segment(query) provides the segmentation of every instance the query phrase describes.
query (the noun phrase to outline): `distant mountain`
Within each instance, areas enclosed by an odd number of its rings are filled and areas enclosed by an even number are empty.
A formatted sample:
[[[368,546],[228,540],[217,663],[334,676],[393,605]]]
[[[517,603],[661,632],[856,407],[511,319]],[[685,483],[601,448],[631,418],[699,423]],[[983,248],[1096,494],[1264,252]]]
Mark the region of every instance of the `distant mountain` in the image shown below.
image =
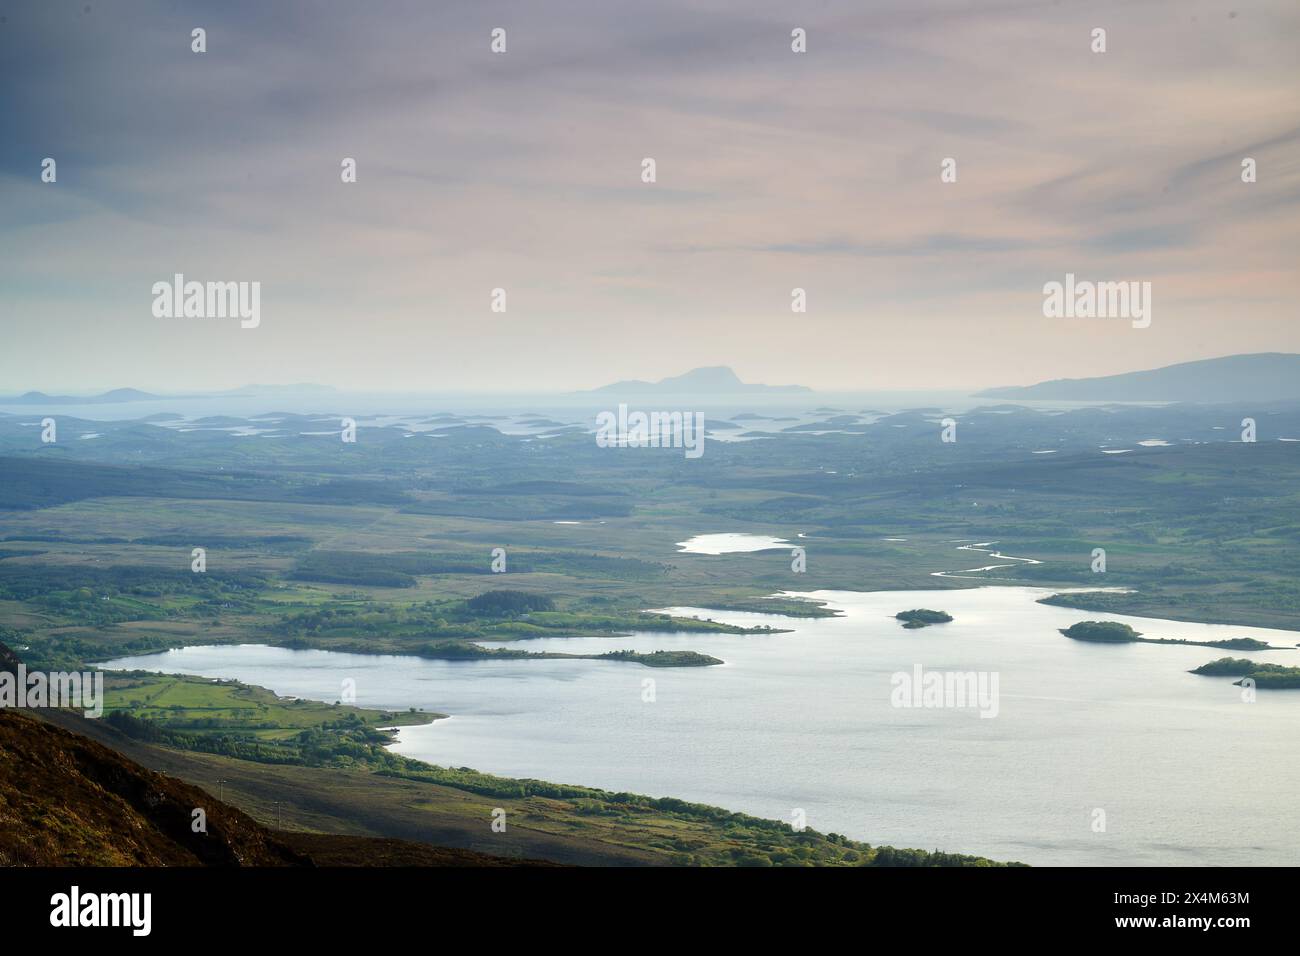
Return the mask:
[[[0,397],[0,404],[11,405],[37,405],[44,406],[60,404],[84,405],[89,404],[104,404],[151,400],[158,400],[159,396],[131,388],[121,388],[91,396],[48,395],[34,390],[15,397]]]
[[[1256,353],[1188,362],[1155,369],[1094,378],[1053,380],[1029,386],[993,388],[977,393],[977,397],[1005,399],[1100,401],[1158,401],[1210,403],[1265,402],[1300,400],[1300,355],[1285,353]]]
[[[694,369],[683,374],[652,382],[637,380],[625,380],[592,390],[593,393],[642,394],[739,395],[768,394],[791,394],[812,392],[810,388],[798,385],[775,386],[742,382],[731,368],[724,366],[714,366]]]
[[[331,386],[312,383],[292,383],[294,384],[274,385],[251,384],[239,388],[215,394],[225,397],[240,396],[260,396],[290,393],[295,394],[303,393],[326,394],[336,394],[336,389]]]
[[[24,405],[39,406],[108,404],[140,401],[187,400],[219,398],[270,397],[278,395],[322,395],[335,394],[336,390],[331,386],[308,383],[281,385],[263,385],[253,384],[225,391],[202,393],[159,395],[132,388],[119,388],[96,395],[83,396],[67,395],[52,395],[37,391],[30,391],[18,396],[0,396],[0,405]]]

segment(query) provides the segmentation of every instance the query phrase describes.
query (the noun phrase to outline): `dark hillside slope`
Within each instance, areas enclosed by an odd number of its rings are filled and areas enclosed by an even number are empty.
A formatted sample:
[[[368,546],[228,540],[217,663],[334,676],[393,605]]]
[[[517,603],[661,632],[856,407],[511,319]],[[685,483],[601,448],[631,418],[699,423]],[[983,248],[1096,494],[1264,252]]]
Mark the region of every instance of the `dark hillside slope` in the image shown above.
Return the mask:
[[[233,865],[288,866],[312,865],[309,858],[288,847],[242,812],[219,802],[198,788],[143,768],[96,742],[10,710],[0,710],[0,865],[151,866]],[[194,809],[201,808],[207,813],[207,833],[193,833],[191,823]]]
[[[219,801],[200,788],[143,767],[98,742],[12,710],[0,710],[0,866],[554,866],[535,860],[497,857],[473,851],[395,839],[268,830],[240,810]],[[193,833],[192,814],[199,807],[206,812],[207,833]],[[9,650],[0,643],[0,656]]]

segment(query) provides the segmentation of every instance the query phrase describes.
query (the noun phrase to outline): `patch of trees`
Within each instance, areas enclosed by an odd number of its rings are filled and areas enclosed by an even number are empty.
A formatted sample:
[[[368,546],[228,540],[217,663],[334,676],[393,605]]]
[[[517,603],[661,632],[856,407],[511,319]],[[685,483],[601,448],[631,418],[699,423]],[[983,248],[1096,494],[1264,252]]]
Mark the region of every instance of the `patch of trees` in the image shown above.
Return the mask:
[[[131,496],[157,498],[197,498],[278,500],[285,496],[280,482],[248,474],[226,473],[219,476],[203,473],[152,467],[102,465],[58,459],[9,457],[0,459],[0,472],[5,479],[0,485],[0,509],[37,509],[89,498]]]
[[[670,667],[699,666],[708,666],[725,663],[721,660],[698,652],[686,650],[682,651],[658,650],[650,653],[638,652],[630,650],[619,650],[598,655],[602,658],[637,662],[647,666]]]
[[[1300,688],[1300,667],[1282,665],[1235,658],[1221,658],[1192,670],[1191,673],[1208,676],[1232,676],[1252,679],[1258,688],[1286,689]]]
[[[468,608],[478,614],[495,616],[554,610],[554,602],[545,595],[513,590],[495,590],[486,592],[468,600],[466,604]]]
[[[1063,635],[1078,640],[1108,643],[1124,643],[1138,641],[1142,635],[1130,626],[1121,622],[1103,621],[1087,621],[1077,623],[1066,629],[1060,631]]]
[[[492,571],[488,553],[429,553],[413,551],[392,552],[313,551],[303,555],[290,575],[290,579],[385,587],[413,587],[417,577],[444,574],[487,574]],[[627,580],[637,580],[660,576],[667,570],[665,565],[633,558],[613,557],[583,552],[522,552],[509,555],[509,570],[518,573],[549,571],[573,575],[588,575]]]
[[[385,553],[346,551],[311,551],[301,557],[290,577],[294,579],[382,587],[413,587],[416,583],[416,576],[440,574],[464,574],[489,573],[490,566],[486,555],[476,558],[467,556],[432,554],[414,551]]]

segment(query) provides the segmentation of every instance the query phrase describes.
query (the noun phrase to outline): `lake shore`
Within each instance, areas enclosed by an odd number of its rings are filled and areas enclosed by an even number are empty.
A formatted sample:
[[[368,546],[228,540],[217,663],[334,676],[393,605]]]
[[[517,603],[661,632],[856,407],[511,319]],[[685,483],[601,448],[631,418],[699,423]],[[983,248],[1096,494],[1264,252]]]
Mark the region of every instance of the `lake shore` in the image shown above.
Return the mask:
[[[779,819],[804,806],[812,826],[896,845],[944,846],[960,852],[1037,863],[1176,861],[1158,847],[1185,842],[1183,862],[1238,860],[1249,828],[1271,826],[1268,806],[1241,793],[1233,824],[1207,843],[1194,822],[1216,813],[1227,792],[1204,804],[1175,797],[1180,815],[1154,814],[1162,798],[1133,784],[1127,762],[1145,766],[1165,749],[1164,736],[1176,725],[1184,735],[1203,723],[1201,751],[1180,765],[1155,764],[1160,792],[1194,793],[1195,768],[1220,759],[1267,761],[1296,708],[1274,697],[1263,711],[1243,707],[1231,682],[1190,675],[1185,671],[1206,662],[1204,648],[1145,644],[1105,647],[1063,640],[1054,625],[1073,623],[1078,612],[1037,603],[1048,589],[976,588],[947,591],[944,606],[956,620],[913,637],[891,617],[900,607],[923,606],[922,592],[799,592],[842,613],[837,617],[787,620],[791,634],[765,636],[640,634],[622,638],[536,638],[538,649],[580,652],[591,646],[646,652],[692,645],[728,661],[728,666],[660,671],[654,703],[643,702],[641,682],[590,660],[455,663],[266,649],[263,664],[221,657],[235,648],[210,648],[215,657],[176,664],[264,684],[280,690],[286,679],[301,682],[295,693],[313,694],[303,674],[357,673],[359,687],[450,712],[454,719],[400,731],[393,752],[435,764],[476,766],[499,776],[578,780],[606,789],[663,794]],[[1001,714],[995,721],[955,708],[900,710],[889,706],[890,674],[932,664],[934,653],[952,658],[948,668],[1001,673]],[[1119,840],[1098,841],[1061,795],[1084,800],[1094,788],[1108,792],[1107,804],[1128,822]],[[1051,741],[1077,737],[1082,713],[1097,733],[1126,743],[1082,768]],[[1155,636],[1250,635],[1257,629],[1144,621]],[[707,614],[737,626],[772,620],[770,615],[674,607],[676,614]],[[874,759],[860,771],[851,755],[858,745],[902,751],[883,763]],[[1297,784],[1295,767],[1273,765],[1264,771],[1274,789]],[[930,795],[917,805],[910,783],[916,774],[932,782]],[[683,754],[712,755],[713,764],[681,759]],[[905,807],[912,811],[883,814],[870,805]],[[1003,816],[1008,805],[1023,822],[1018,828]],[[820,749],[812,754],[801,741],[816,738]],[[999,768],[989,776],[977,755]],[[1254,713],[1267,724],[1242,723]]]

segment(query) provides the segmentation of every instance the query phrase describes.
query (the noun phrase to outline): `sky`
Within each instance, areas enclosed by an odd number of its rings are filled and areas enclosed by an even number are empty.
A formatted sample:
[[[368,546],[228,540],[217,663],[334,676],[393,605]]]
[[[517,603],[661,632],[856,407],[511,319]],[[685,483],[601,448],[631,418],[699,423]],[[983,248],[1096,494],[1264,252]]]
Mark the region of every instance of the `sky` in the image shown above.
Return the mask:
[[[746,381],[841,390],[980,387],[1113,373],[1226,354],[1300,350],[1300,5],[1292,0],[1066,2],[591,0],[213,3],[0,0],[0,391],[86,392],[125,386],[171,392],[305,381],[367,391],[565,391],[728,364]],[[1151,322],[1045,316],[1043,286],[1070,273],[1090,281],[1151,282]],[[155,316],[153,287],[179,272],[191,281],[260,282],[260,320]],[[794,288],[805,290],[807,312],[791,311]],[[342,182],[343,159],[356,160],[356,182]],[[1256,182],[1241,181],[1245,157],[1256,160]],[[194,28],[206,30],[206,53],[192,51]],[[55,159],[55,182],[41,181],[44,158]],[[505,30],[505,53],[491,50],[493,29]],[[946,158],[956,160],[956,182],[940,179]],[[492,311],[493,289],[505,289],[505,312]],[[794,29],[805,31],[807,52],[792,51]],[[1094,52],[1093,29],[1105,29],[1106,52]],[[655,182],[643,182],[643,159],[655,160]]]

